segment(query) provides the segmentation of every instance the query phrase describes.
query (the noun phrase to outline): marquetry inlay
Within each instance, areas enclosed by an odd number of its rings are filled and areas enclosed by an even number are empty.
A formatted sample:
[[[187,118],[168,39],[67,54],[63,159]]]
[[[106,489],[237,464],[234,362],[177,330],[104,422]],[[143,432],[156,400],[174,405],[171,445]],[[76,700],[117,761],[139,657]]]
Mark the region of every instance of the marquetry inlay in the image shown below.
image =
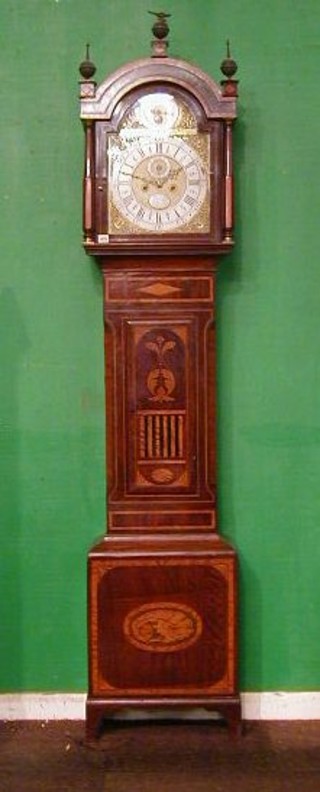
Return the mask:
[[[131,611],[126,616],[123,627],[127,640],[139,649],[150,652],[175,652],[189,647],[200,637],[202,630],[202,619],[194,609],[183,604],[175,602],[150,602]]]
[[[161,282],[155,282],[149,286],[145,286],[139,289],[141,294],[149,294],[158,297],[171,296],[175,294],[179,293],[180,289],[177,287],[171,286],[170,284]]]

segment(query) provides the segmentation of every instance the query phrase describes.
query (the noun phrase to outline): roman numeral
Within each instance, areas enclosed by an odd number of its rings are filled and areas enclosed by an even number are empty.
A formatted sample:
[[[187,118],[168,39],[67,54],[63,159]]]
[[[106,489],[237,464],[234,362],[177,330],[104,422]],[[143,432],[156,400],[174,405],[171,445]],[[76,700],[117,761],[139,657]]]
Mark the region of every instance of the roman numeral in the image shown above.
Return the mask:
[[[183,201],[191,207],[193,207],[194,206],[196,202],[194,198],[192,196],[188,195],[186,195]]]

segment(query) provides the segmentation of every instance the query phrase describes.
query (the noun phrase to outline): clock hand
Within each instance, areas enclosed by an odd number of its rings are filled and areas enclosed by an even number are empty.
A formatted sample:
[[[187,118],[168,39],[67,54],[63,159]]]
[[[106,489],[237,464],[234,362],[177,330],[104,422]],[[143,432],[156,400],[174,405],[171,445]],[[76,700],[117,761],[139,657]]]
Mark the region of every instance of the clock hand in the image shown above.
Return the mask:
[[[144,177],[131,173],[132,172],[121,171],[122,175],[126,176],[130,176],[133,179],[139,180],[144,182],[145,183],[149,184],[153,182],[152,181]]]
[[[181,170],[183,170],[182,166],[178,166],[169,170],[168,174],[160,179],[156,182],[158,187],[162,187],[164,185],[170,180],[177,176]]]
[[[169,177],[175,176],[183,169],[181,165],[175,168],[172,168],[169,173]]]
[[[151,179],[134,174],[130,173],[127,173],[123,171],[121,172],[125,175],[131,176],[132,179],[138,180],[142,182],[147,185],[154,185],[159,186],[159,180]]]
[[[135,179],[139,180],[143,182],[147,185],[151,185],[155,186],[159,188],[162,188],[163,184],[165,183],[166,179],[151,179],[132,174],[132,178]]]
[[[148,180],[148,183],[156,186],[160,189],[170,180],[176,176],[183,169],[181,165],[178,167],[170,170],[168,174],[165,176],[152,180]],[[140,177],[135,177],[138,178]]]
[[[182,169],[182,166],[170,169],[168,174],[165,176],[160,178],[160,177],[156,179],[143,177],[139,175],[133,173],[129,173],[125,171],[122,171],[122,175],[129,176],[133,179],[138,180],[149,186],[149,185],[153,185],[160,189],[172,178],[176,176]]]

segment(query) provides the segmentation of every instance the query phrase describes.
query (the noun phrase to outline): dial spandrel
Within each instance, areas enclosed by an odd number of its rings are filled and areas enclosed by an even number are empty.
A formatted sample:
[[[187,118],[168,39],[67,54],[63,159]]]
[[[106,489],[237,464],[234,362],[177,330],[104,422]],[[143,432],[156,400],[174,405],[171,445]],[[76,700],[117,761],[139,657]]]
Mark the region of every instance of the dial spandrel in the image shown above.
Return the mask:
[[[168,93],[156,93],[146,95],[135,102],[126,115],[118,133],[108,137],[109,211],[109,232],[115,234],[138,234],[187,232],[192,233],[208,233],[210,227],[209,216],[209,182],[208,175],[210,168],[209,135],[198,131],[196,119],[186,104]]]

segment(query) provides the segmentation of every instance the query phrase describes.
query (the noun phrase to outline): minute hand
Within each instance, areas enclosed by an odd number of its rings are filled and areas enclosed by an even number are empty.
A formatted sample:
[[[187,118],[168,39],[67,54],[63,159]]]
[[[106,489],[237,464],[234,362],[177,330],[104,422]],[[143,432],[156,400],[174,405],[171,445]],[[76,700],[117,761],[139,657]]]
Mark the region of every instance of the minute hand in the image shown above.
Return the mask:
[[[129,176],[133,179],[139,180],[147,184],[149,184],[153,183],[152,180],[146,178],[141,176],[123,171],[122,170],[122,174],[125,176]]]
[[[160,190],[165,184],[176,176],[177,176],[180,171],[184,169],[180,166],[169,170],[169,172],[164,176],[158,177],[154,179],[142,179],[146,183],[151,185],[155,185]],[[141,177],[133,175],[133,178],[141,179]]]
[[[143,182],[144,184],[151,185],[159,186],[159,180],[154,179],[150,178],[142,177],[138,175],[134,174],[132,174],[132,179],[139,180]]]
[[[169,180],[177,176],[183,169],[181,165],[174,168],[171,168],[166,176],[161,179],[161,183],[162,185],[166,184]]]

